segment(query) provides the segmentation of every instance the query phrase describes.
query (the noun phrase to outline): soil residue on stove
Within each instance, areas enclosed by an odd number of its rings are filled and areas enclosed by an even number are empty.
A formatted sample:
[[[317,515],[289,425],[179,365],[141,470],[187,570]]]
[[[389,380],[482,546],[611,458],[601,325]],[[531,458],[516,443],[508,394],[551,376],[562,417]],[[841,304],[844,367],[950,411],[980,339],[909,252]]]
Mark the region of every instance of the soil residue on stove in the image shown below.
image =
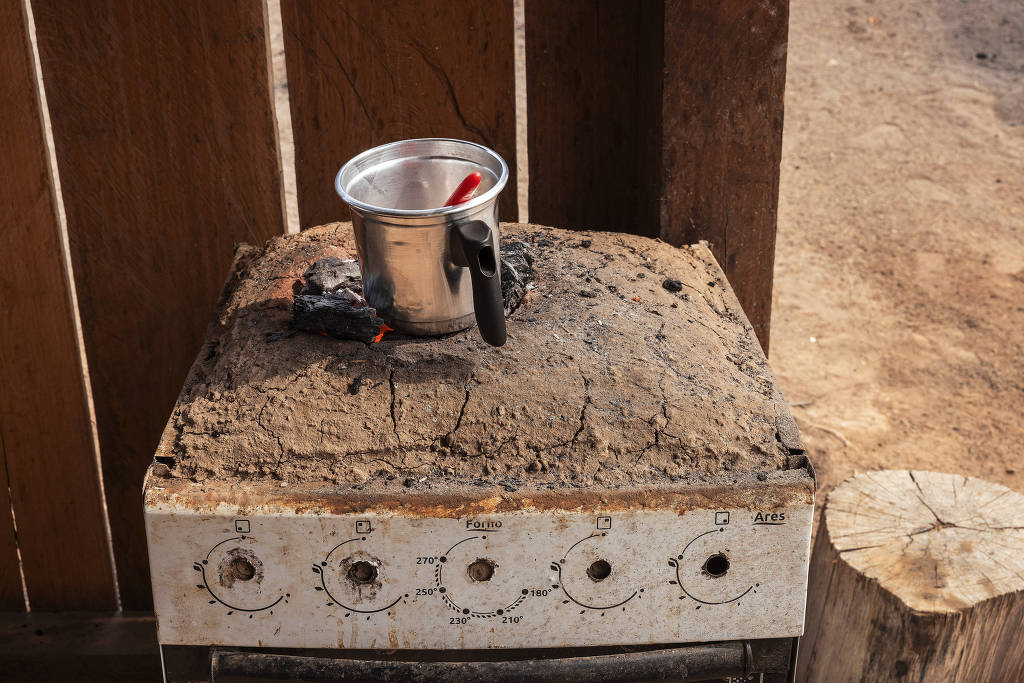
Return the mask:
[[[194,365],[157,450],[170,476],[202,481],[210,478],[328,485],[372,491],[384,487],[440,490],[455,485],[497,486],[508,490],[631,485],[649,481],[724,482],[772,474],[803,462],[791,418],[754,335],[709,251],[702,245],[680,248],[635,235],[571,231],[504,223],[503,236],[530,246],[512,267],[533,267],[533,282],[508,320],[509,342],[502,348],[486,346],[475,329],[439,338],[415,338],[392,333],[373,345],[298,332],[290,328],[293,304],[308,267],[327,256],[345,261],[354,257],[350,224],[339,222],[269,241],[263,248],[241,246],[204,346]]]

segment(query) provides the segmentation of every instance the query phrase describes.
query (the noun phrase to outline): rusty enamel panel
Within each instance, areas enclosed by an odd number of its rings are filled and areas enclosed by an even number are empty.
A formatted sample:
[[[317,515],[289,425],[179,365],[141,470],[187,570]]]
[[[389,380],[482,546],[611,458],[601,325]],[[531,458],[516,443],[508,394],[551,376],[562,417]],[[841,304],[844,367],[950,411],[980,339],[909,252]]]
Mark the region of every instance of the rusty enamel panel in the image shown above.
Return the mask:
[[[593,505],[498,505],[493,497],[430,515],[434,500],[418,505],[410,492],[406,505],[312,505],[299,494],[288,504],[289,495],[236,497],[235,504],[215,495],[203,504],[196,493],[172,493],[151,476],[147,485],[146,517],[160,642],[170,644],[333,648],[512,648],[712,641],[801,635],[813,505],[808,480],[776,485],[777,495],[752,495],[742,504],[693,506],[683,494],[664,494],[657,506],[631,507],[611,498]]]

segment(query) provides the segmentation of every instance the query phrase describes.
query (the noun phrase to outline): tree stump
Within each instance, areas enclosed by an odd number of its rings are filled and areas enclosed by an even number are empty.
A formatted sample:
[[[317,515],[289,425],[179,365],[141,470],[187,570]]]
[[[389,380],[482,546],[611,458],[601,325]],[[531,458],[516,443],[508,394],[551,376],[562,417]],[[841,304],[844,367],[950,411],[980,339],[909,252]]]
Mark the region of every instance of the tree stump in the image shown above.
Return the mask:
[[[805,636],[800,643],[798,679],[808,681],[1024,681],[1024,496],[1005,487],[974,478],[929,472],[900,470],[863,473],[846,480],[828,496],[812,555]]]

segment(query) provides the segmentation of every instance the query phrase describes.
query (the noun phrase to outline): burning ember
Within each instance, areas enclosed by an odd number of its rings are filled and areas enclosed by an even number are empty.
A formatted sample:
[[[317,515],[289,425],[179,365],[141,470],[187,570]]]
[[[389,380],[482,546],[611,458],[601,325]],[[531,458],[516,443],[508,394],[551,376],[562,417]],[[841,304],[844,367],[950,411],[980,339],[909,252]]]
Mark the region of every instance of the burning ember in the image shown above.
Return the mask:
[[[380,331],[373,339],[373,343],[379,342],[387,332],[395,331],[385,323],[380,325]]]
[[[317,261],[303,273],[304,285],[294,300],[292,325],[296,329],[341,339],[352,339],[368,343],[377,343],[383,338],[384,334],[392,330],[362,296],[362,289],[358,265],[354,260],[345,261],[336,257],[327,257]]]

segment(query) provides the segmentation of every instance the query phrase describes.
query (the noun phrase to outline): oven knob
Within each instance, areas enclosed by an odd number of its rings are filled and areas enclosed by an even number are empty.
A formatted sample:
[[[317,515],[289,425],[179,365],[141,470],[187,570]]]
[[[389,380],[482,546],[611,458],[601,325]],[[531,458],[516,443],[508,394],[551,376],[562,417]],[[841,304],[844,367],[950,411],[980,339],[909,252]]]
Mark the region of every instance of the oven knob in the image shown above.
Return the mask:
[[[756,580],[754,563],[741,561],[744,543],[735,537],[737,533],[732,527],[718,526],[690,538],[677,554],[667,560],[672,575],[669,583],[678,587],[680,594],[677,599],[691,603],[696,608],[720,605],[740,605],[743,600],[757,593],[760,583]]]
[[[646,577],[642,573],[642,567],[635,561],[633,552],[623,546],[606,531],[592,533],[569,546],[564,555],[551,563],[550,567],[555,573],[553,587],[562,589],[564,597],[560,605],[579,610],[580,614],[591,613],[603,614],[610,610],[625,610],[628,604],[643,597],[644,589],[640,585]]]
[[[516,564],[515,549],[495,541],[493,545],[487,533],[463,538],[438,557],[434,567],[435,592],[447,607],[458,615],[454,618],[465,624],[471,619],[485,619],[511,615],[526,599],[530,591],[521,585],[521,577],[514,569]]]
[[[225,609],[229,615],[247,615],[250,619],[261,613],[273,614],[275,608],[288,602],[290,594],[283,591],[284,582],[277,572],[268,567],[263,558],[263,550],[255,538],[245,535],[227,538],[213,545],[201,560],[193,562],[193,569],[199,573],[201,580],[195,586],[205,593],[209,604]]]
[[[382,613],[391,614],[393,609],[408,598],[395,584],[384,562],[375,555],[367,536],[358,536],[341,542],[329,550],[323,560],[311,567],[316,577],[314,589],[326,597],[325,607],[339,607],[347,618],[354,613],[367,615],[367,620],[374,614]]]

